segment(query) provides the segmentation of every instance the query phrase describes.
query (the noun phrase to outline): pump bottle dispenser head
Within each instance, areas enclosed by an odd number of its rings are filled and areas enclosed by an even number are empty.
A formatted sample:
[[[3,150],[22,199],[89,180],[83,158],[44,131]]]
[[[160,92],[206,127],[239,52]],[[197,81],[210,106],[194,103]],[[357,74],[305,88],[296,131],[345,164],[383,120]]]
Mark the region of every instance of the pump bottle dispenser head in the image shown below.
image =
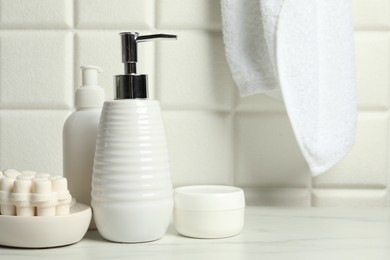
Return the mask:
[[[103,88],[99,85],[98,80],[98,74],[102,72],[102,70],[100,67],[89,65],[85,65],[80,67],[82,71],[82,84],[76,91],[75,104],[77,108],[101,108],[105,99],[105,93]]]
[[[147,74],[137,74],[136,65],[138,61],[137,56],[137,44],[141,42],[162,39],[177,39],[176,35],[163,34],[145,35],[140,35],[136,32],[120,32],[121,37],[122,49],[122,61],[124,64],[124,70],[125,74],[115,76],[116,92],[116,99],[144,99],[148,97]]]
[[[79,68],[82,70],[82,86],[98,86],[98,73],[102,73],[102,69],[100,67],[91,65],[84,65]]]

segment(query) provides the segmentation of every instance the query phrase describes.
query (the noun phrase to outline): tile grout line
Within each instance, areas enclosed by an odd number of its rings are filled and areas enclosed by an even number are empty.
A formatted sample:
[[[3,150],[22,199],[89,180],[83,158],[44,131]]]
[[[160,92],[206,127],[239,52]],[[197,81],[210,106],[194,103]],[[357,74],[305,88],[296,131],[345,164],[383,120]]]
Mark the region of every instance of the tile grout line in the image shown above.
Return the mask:
[[[390,173],[389,168],[390,164],[389,159],[390,161],[390,142],[389,133],[387,136],[387,159],[386,163],[387,163],[386,167],[387,171],[386,180],[385,187],[386,185],[385,191],[386,189],[386,205],[384,206],[389,207],[390,205],[390,195],[389,197],[390,187],[389,183],[390,179]],[[387,114],[387,132],[389,132],[390,125],[389,118],[389,111]]]
[[[72,3],[72,25],[71,29],[74,30],[75,30],[76,26],[76,1],[78,0],[73,0]]]
[[[73,0],[73,9],[72,7],[73,14],[72,12],[73,18],[73,23],[72,27],[73,35],[73,46],[72,51],[73,49],[73,56],[72,54],[73,60],[72,64],[73,80],[72,84],[73,102],[73,110],[75,107],[75,90],[77,86],[77,81],[76,83],[77,77],[77,73],[78,71],[76,67],[77,57],[76,57],[78,54],[76,48],[76,44],[77,30],[75,29],[76,25],[76,1],[78,0]]]
[[[231,161],[232,161],[232,169],[233,179],[232,177],[233,186],[237,186],[238,185],[237,176],[238,173],[236,172],[237,166],[236,168],[237,160],[234,158],[237,158],[236,139],[236,131],[237,133],[236,124],[236,115],[234,107],[232,108],[230,113],[229,113],[232,118],[231,119],[231,137],[230,135],[231,141],[231,146],[232,152],[231,156],[233,157]]]

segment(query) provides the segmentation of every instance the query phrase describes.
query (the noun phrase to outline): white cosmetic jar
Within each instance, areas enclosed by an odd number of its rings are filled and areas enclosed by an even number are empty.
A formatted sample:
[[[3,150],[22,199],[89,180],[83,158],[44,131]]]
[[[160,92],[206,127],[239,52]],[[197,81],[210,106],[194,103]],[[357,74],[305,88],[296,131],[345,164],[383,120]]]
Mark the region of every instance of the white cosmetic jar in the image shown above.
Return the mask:
[[[230,186],[204,185],[197,186],[186,186],[174,189],[174,209],[173,220],[175,228],[179,234],[189,237],[200,238],[221,238],[234,236],[240,233],[244,225],[244,221],[245,199],[243,190],[239,188]]]

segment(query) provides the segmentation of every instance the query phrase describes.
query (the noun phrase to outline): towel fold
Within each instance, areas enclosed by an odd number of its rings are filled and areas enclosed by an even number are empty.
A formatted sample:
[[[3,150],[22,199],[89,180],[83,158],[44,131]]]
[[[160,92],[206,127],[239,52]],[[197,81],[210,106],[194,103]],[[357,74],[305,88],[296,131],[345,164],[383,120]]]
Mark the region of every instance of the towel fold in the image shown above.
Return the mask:
[[[276,96],[280,93],[284,103],[299,146],[313,174],[318,175],[326,171],[342,159],[353,146],[355,134],[357,113],[354,51],[351,0],[249,0],[245,1],[229,0],[221,0],[224,42],[227,60],[234,79],[242,96],[260,93]]]

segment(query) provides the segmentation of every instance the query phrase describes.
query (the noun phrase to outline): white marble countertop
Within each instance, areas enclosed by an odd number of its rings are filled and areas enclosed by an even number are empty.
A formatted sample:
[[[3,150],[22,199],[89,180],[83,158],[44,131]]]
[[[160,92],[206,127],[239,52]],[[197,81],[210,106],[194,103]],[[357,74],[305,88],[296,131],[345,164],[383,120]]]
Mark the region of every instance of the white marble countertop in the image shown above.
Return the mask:
[[[160,240],[154,242],[138,244],[121,244],[108,242],[102,239],[96,231],[89,231],[81,242],[74,245],[50,249],[37,249],[31,250],[0,247],[0,260],[27,259],[117,259],[160,259],[221,259],[225,260],[234,259],[325,259],[329,260],[342,259],[390,259],[390,209],[385,208],[367,209],[321,208],[277,208],[247,207],[246,212],[245,226],[242,233],[234,237],[223,239],[193,239],[179,236],[171,226],[167,234]]]

